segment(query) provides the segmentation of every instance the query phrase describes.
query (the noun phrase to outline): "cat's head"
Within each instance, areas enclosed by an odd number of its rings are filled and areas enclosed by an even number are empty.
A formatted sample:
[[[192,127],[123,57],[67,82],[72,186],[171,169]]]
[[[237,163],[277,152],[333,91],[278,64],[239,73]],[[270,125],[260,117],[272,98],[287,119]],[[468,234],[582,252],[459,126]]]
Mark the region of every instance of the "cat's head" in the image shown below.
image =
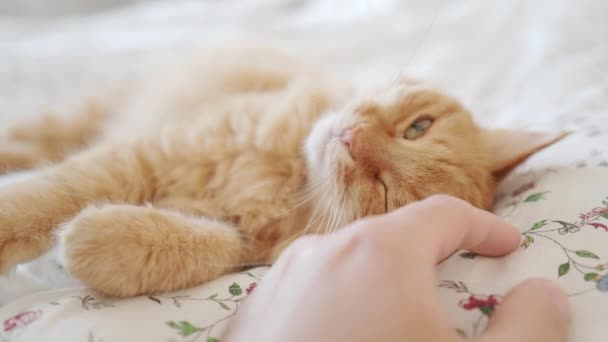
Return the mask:
[[[547,134],[501,130],[488,130],[478,127],[473,121],[470,114],[459,102],[437,90],[415,82],[403,80],[364,101],[359,100],[325,116],[315,125],[306,142],[305,149],[310,178],[309,185],[315,194],[315,216],[320,216],[326,226],[334,227],[364,216],[379,214],[438,193],[453,195],[482,208],[491,208],[497,182],[504,174],[538,150],[560,139],[564,134]]]

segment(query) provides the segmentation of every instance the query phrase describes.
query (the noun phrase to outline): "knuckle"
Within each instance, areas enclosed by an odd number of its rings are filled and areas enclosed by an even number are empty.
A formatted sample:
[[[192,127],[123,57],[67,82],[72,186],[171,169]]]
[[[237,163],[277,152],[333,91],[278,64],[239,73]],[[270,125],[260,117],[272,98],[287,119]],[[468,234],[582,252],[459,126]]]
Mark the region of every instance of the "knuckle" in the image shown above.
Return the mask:
[[[308,250],[317,244],[317,239],[319,239],[315,236],[306,235],[301,237],[300,237],[293,242],[288,248],[287,251],[298,254],[304,250]]]
[[[461,199],[447,195],[441,194],[433,195],[422,202],[424,205],[423,209],[435,214],[437,213],[441,213],[441,215],[451,217],[449,218],[455,219],[462,218],[469,211],[471,207],[468,203]]]
[[[336,254],[341,256],[358,253],[364,253],[366,258],[377,258],[381,256],[386,248],[386,240],[381,233],[381,230],[374,229],[370,224],[372,221],[362,222],[360,227],[351,231],[346,237],[338,242],[335,250]]]
[[[305,236],[300,237],[292,242],[283,250],[278,252],[277,256],[275,256],[276,260],[274,265],[279,264],[307,263],[311,255],[311,251],[319,246],[317,237],[305,235]]]
[[[458,207],[462,207],[463,201],[455,197],[443,194],[434,194],[427,198],[424,202],[431,206],[436,207],[445,208]]]

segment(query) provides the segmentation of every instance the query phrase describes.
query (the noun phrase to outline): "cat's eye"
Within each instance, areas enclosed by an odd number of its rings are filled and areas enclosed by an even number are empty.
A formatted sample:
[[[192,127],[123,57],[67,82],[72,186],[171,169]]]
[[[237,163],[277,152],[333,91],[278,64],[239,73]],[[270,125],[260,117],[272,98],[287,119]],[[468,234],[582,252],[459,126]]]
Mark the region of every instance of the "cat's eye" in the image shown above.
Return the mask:
[[[422,119],[413,123],[406,131],[404,135],[404,138],[409,140],[413,140],[423,135],[428,129],[432,124],[434,122],[430,119]]]

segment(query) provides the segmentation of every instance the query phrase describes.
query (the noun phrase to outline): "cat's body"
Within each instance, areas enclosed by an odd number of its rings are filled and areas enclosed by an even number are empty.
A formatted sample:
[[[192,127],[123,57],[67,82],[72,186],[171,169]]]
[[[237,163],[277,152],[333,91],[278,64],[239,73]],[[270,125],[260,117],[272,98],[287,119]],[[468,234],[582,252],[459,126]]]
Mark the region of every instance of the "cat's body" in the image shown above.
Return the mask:
[[[141,87],[115,98],[91,105],[67,121],[53,117],[8,128],[1,139],[0,162],[10,170],[29,168],[49,160],[57,164],[40,170],[31,179],[0,188],[0,273],[42,254],[54,244],[54,235],[66,269],[89,286],[112,295],[126,296],[172,290],[197,285],[248,264],[271,262],[297,235],[329,232],[360,217],[381,213],[437,193],[453,194],[483,208],[491,207],[498,174],[561,136],[525,136],[528,140],[503,132],[493,133],[476,128],[466,110],[453,99],[415,82],[401,79],[373,95],[362,95],[347,84],[328,80],[276,53],[247,51],[246,63],[240,60],[244,55],[230,51],[169,80]],[[64,160],[65,150],[72,153]]]

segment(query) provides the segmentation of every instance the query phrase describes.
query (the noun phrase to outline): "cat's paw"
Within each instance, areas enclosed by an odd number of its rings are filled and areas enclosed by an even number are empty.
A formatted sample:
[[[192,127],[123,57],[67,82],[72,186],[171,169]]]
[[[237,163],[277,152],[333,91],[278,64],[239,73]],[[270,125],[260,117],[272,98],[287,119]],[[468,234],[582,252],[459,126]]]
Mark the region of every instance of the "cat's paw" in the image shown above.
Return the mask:
[[[48,241],[41,239],[35,234],[28,235],[25,230],[20,230],[16,219],[20,213],[7,206],[3,207],[1,203],[2,199],[0,195],[0,275],[7,274],[19,264],[33,259],[38,256],[41,250],[48,247]]]
[[[153,208],[128,205],[106,205],[102,207],[89,207],[59,230],[58,240],[59,258],[66,271],[89,287],[105,294],[120,297],[125,297],[171,291],[196,286],[237,268],[233,263],[239,260],[242,252],[240,235],[237,231],[217,222],[185,216],[180,213]]]
[[[18,243],[16,244],[11,241],[4,241],[0,240],[0,275],[5,275],[9,273],[22,261],[18,254],[20,249]]]
[[[48,239],[39,239],[34,235],[30,237],[20,234],[16,234],[7,226],[2,226],[1,219],[0,217],[0,275],[7,274],[19,264],[32,260],[39,256],[41,252],[49,247],[49,243]]]
[[[53,237],[52,232],[58,224],[71,215],[70,208],[74,203],[74,199],[65,195],[65,191],[61,190],[52,179],[46,177],[50,174],[44,169],[31,171],[15,173],[0,177],[0,273],[4,273],[12,269],[18,264],[30,261],[42,255],[49,250],[53,243]]]
[[[129,280],[124,279],[124,273],[128,271],[124,264],[129,262],[124,253],[129,253],[121,247],[122,232],[115,232],[117,222],[113,222],[112,217],[108,217],[104,210],[93,207],[89,207],[57,230],[57,257],[58,263],[67,273],[76,278],[88,287],[108,295],[120,297],[132,296],[136,294],[133,290]]]
[[[88,287],[105,294],[117,297],[125,297],[162,292],[183,288],[196,279],[188,279],[186,275],[178,273],[180,261],[167,257],[171,238],[162,233],[164,220],[154,209],[124,205],[108,205],[101,207],[89,207],[58,230],[58,251],[60,263],[68,273]]]
[[[4,141],[0,146],[0,175],[5,174],[10,172],[33,169],[36,166],[41,163],[40,152],[36,147],[20,143]]]

